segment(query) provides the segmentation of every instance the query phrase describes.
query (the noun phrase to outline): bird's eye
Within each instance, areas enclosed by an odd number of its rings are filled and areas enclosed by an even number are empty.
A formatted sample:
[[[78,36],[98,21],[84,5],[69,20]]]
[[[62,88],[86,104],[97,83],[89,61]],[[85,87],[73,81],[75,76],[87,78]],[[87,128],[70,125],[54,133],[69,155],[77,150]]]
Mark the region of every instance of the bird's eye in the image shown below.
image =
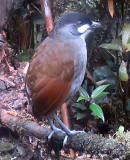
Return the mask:
[[[77,24],[78,28],[79,27],[82,25],[81,21],[78,21]]]

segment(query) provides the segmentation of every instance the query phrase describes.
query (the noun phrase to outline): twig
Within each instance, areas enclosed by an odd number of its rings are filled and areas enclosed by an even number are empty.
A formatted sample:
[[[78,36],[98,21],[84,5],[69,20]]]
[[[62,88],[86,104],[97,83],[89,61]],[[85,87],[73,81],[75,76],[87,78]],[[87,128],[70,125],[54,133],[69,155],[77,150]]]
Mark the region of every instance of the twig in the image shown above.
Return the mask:
[[[14,83],[7,79],[4,75],[0,75],[0,80],[4,81],[4,82],[8,83],[13,87],[15,87],[15,83]]]
[[[49,4],[49,1],[47,0],[41,0],[41,5],[42,13],[45,19],[46,24],[46,28],[48,33],[49,34],[53,28],[53,23],[51,11]]]

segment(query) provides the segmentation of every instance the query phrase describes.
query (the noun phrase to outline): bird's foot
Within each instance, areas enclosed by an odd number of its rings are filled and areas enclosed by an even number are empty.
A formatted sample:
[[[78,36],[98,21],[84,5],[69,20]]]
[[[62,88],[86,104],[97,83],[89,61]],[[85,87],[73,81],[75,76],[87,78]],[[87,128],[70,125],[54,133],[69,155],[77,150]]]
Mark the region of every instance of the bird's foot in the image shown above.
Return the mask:
[[[54,133],[59,132],[61,132],[66,133],[64,131],[59,128],[55,127],[55,129],[53,129],[51,133],[50,133],[48,137],[48,141],[50,141]]]
[[[68,137],[75,134],[86,133],[84,131],[80,131],[70,130],[70,133],[69,134],[65,136],[63,143],[63,146],[64,148],[67,143]]]

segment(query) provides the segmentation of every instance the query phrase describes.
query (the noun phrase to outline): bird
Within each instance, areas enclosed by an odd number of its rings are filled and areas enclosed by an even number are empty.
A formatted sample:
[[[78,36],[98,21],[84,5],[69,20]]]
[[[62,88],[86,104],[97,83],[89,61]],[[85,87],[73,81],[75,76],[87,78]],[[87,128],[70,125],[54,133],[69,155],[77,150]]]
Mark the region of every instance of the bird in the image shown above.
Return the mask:
[[[87,48],[85,40],[88,35],[97,27],[101,27],[100,23],[93,21],[84,13],[80,12],[69,12],[62,15],[50,33],[41,43],[36,50],[34,55],[31,60],[29,66],[26,76],[25,80],[26,84],[26,91],[30,106],[30,109],[34,117],[39,120],[43,118],[44,116],[47,117],[53,131],[55,132],[57,129],[53,123],[53,118],[59,123],[63,130],[68,136],[74,133],[65,126],[55,113],[58,107],[59,107],[65,102],[69,102],[78,90],[80,87],[83,81],[86,69],[87,61]]]

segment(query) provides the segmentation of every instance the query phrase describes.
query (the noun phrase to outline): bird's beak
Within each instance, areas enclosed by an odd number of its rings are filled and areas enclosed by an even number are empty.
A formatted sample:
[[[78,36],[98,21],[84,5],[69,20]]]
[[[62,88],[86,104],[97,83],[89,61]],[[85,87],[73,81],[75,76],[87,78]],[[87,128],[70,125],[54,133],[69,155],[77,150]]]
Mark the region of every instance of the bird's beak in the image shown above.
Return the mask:
[[[92,20],[92,25],[91,26],[93,29],[101,27],[102,29],[102,25],[100,23],[93,21]]]

